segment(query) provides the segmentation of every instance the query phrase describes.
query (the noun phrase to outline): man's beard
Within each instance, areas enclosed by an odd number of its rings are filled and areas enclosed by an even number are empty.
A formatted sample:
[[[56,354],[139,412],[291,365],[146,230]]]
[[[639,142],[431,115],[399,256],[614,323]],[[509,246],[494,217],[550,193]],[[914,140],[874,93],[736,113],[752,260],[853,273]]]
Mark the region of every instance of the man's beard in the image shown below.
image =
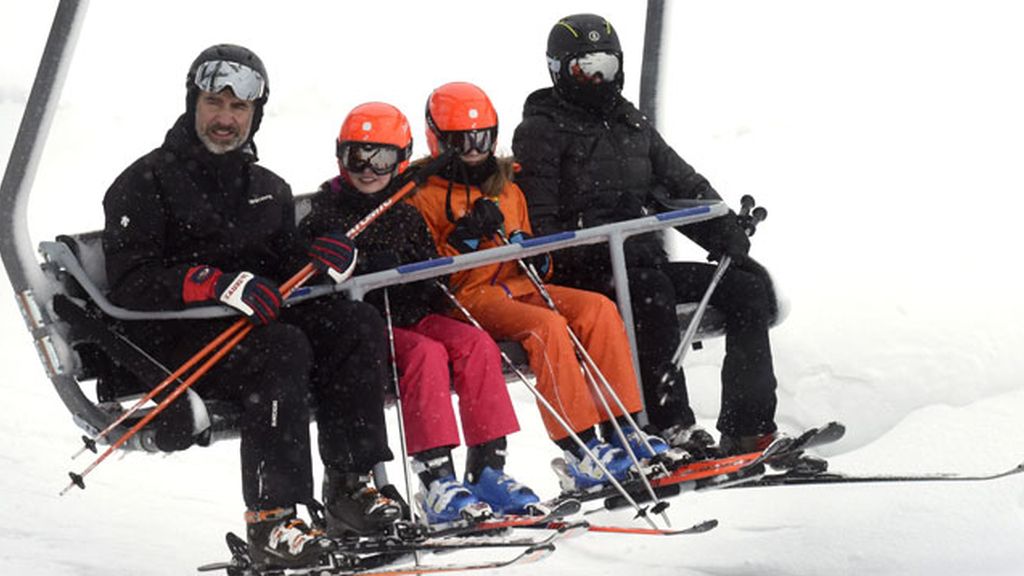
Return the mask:
[[[226,142],[223,142],[212,139],[206,132],[201,132],[197,130],[198,137],[209,152],[216,155],[224,154],[238,149],[243,146],[248,137],[248,131],[236,131],[233,138]],[[207,131],[212,131],[218,127],[217,125],[210,125]]]

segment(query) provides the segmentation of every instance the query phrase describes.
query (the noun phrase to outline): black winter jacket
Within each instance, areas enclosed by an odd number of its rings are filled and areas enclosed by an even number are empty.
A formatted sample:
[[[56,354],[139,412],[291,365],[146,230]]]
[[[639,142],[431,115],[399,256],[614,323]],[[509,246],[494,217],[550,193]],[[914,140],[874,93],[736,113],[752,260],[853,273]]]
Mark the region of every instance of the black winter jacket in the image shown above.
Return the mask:
[[[125,307],[144,310],[185,308],[182,296],[184,277],[191,266],[210,265],[227,272],[246,270],[282,283],[296,273],[308,260],[296,234],[294,204],[290,187],[282,178],[255,163],[255,156],[245,149],[217,156],[207,151],[196,136],[188,115],[182,115],[168,132],[163,145],[133,163],[113,183],[104,197],[105,223],[103,242],[112,301]]]
[[[639,217],[652,212],[668,210],[657,203],[658,199],[722,199],[707,181],[679,156],[631,103],[622,98],[612,110],[603,117],[560,99],[551,87],[533,92],[525,102],[522,122],[516,129],[513,142],[514,155],[522,167],[516,181],[525,193],[535,234],[539,235],[600,225]],[[721,250],[729,234],[744,234],[731,216],[680,230],[709,251]],[[625,245],[629,266],[652,266],[664,261],[666,257],[657,233],[632,237]],[[574,249],[570,257],[557,259],[581,270],[608,270],[608,252],[606,247],[598,245]]]
[[[402,264],[424,261],[438,257],[433,239],[419,211],[409,204],[400,201],[379,217],[355,239],[358,252],[355,274],[364,274],[392,268]],[[394,193],[394,186],[372,195],[362,194],[339,176],[323,183],[312,199],[312,210],[300,223],[300,232],[309,240],[328,232],[346,232]],[[408,326],[414,324],[431,312],[441,312],[447,309],[443,294],[431,279],[388,287],[394,326]],[[384,315],[383,290],[376,290],[366,295],[365,301],[374,305]]]

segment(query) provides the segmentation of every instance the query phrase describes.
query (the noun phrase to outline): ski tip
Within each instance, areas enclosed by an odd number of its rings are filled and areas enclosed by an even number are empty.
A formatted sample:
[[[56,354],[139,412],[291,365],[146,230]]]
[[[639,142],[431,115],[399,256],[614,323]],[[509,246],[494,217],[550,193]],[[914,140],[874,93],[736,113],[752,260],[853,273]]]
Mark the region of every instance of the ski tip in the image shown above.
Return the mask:
[[[554,552],[555,548],[554,544],[548,543],[530,547],[524,552],[519,563],[526,562],[533,562],[541,560],[548,557]]]
[[[703,522],[699,523],[690,528],[691,533],[702,533],[707,532],[715,528],[719,525],[719,519],[710,519]]]
[[[210,563],[199,566],[196,570],[199,572],[207,572],[227,570],[233,567],[233,564],[229,562],[213,562],[215,563]]]

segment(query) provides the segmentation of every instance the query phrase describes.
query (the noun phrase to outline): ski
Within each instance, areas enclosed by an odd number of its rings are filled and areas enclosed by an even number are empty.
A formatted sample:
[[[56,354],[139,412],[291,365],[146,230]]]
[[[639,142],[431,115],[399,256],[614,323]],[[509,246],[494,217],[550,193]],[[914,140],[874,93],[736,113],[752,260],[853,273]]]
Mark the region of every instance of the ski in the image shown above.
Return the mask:
[[[767,474],[753,481],[739,485],[734,487],[756,487],[868,483],[904,483],[927,482],[980,482],[989,481],[1014,475],[1024,472],[1024,462],[1010,469],[990,474],[975,475],[951,473],[903,474],[884,474],[870,475],[846,474],[839,472],[828,472],[817,474],[806,475],[782,473],[774,474]]]
[[[762,471],[761,465],[779,464],[798,458],[807,449],[838,441],[845,435],[845,426],[837,422],[830,422],[822,426],[808,429],[796,437],[782,436],[775,440],[763,451],[694,462],[680,467],[665,476],[651,479],[652,486],[659,487],[675,484],[707,480],[712,480],[699,484],[694,488],[710,487],[725,483],[735,484],[735,480],[758,477]]]
[[[827,468],[827,463],[804,455],[804,450],[838,441],[845,435],[845,426],[837,422],[830,422],[822,426],[811,428],[796,436],[780,436],[762,451],[697,461],[682,465],[667,473],[648,477],[658,499],[676,496],[685,491],[695,491],[738,486],[758,481],[766,474],[766,466],[798,465],[808,462],[816,464],[814,472],[820,472]],[[599,490],[588,492],[567,492],[562,495],[584,501],[603,499],[603,509],[616,509],[628,506],[627,500],[612,487],[604,487]],[[634,500],[638,502],[650,501],[650,496],[637,478],[626,482],[624,486]],[[559,463],[553,461],[553,466],[557,467]]]
[[[367,540],[342,548],[345,552],[362,554],[430,552],[437,553],[487,548],[499,548],[532,547],[552,544],[561,539],[574,537],[586,532],[589,527],[589,523],[582,521],[569,522],[565,521],[557,521],[557,525],[539,526],[551,528],[551,533],[540,538],[520,536],[514,537],[503,534],[505,530],[491,530],[474,534],[461,534],[438,537],[431,537],[423,540],[412,542],[389,540]],[[550,525],[556,521],[549,521]]]
[[[535,525],[566,517],[578,513],[582,507],[581,501],[574,498],[568,498],[541,504],[536,508],[544,512],[540,514],[522,515],[508,515],[477,521],[460,521],[436,527],[429,527],[426,531],[426,537],[431,538],[454,536],[465,536],[482,533]]]
[[[251,562],[245,541],[230,532],[227,536],[228,545],[232,552],[231,561],[207,564],[198,567],[198,572],[226,571],[229,576],[396,576],[408,574],[427,574],[495,569],[516,564],[532,562],[547,557],[554,549],[553,541],[561,536],[578,532],[579,527],[573,527],[545,538],[546,542],[527,545],[522,541],[513,545],[525,548],[508,559],[445,565],[417,565],[397,567],[392,565],[413,560],[418,549],[411,545],[399,545],[395,549],[367,554],[357,553],[347,550],[338,550],[325,554],[322,564],[297,568],[259,567]],[[421,550],[430,552],[464,550],[492,547],[486,545],[466,544],[461,546],[454,545],[437,547],[429,546]]]
[[[483,561],[472,563],[444,565],[414,565],[406,567],[379,570],[373,569],[366,571],[348,571],[332,572],[316,571],[305,573],[312,576],[403,576],[491,570],[539,561],[550,555],[555,549],[552,544],[530,547],[508,559],[500,560]]]
[[[630,527],[610,525],[599,525],[586,523],[586,531],[591,532],[654,536],[667,536],[697,534],[705,533],[717,527],[719,523],[717,519],[710,519],[685,528],[676,529],[670,528],[665,529],[642,527]],[[565,523],[558,521],[554,521],[545,526],[537,526],[549,528],[560,529]]]

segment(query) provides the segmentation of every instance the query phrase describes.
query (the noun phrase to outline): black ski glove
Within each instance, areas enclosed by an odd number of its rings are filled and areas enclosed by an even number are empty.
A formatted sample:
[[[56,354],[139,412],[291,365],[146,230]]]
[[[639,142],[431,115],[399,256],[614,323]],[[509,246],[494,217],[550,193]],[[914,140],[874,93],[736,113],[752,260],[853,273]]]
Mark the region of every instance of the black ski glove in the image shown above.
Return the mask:
[[[462,254],[478,250],[481,239],[489,239],[501,228],[504,222],[504,215],[495,201],[481,197],[474,202],[473,207],[466,215],[456,221],[454,229],[448,237],[448,243]]]
[[[708,261],[721,261],[722,255],[727,255],[734,260],[743,260],[749,252],[751,244],[746,232],[739,222],[736,213],[731,212],[724,216],[711,222],[716,223],[718,229],[713,244],[713,248],[709,250]]]

